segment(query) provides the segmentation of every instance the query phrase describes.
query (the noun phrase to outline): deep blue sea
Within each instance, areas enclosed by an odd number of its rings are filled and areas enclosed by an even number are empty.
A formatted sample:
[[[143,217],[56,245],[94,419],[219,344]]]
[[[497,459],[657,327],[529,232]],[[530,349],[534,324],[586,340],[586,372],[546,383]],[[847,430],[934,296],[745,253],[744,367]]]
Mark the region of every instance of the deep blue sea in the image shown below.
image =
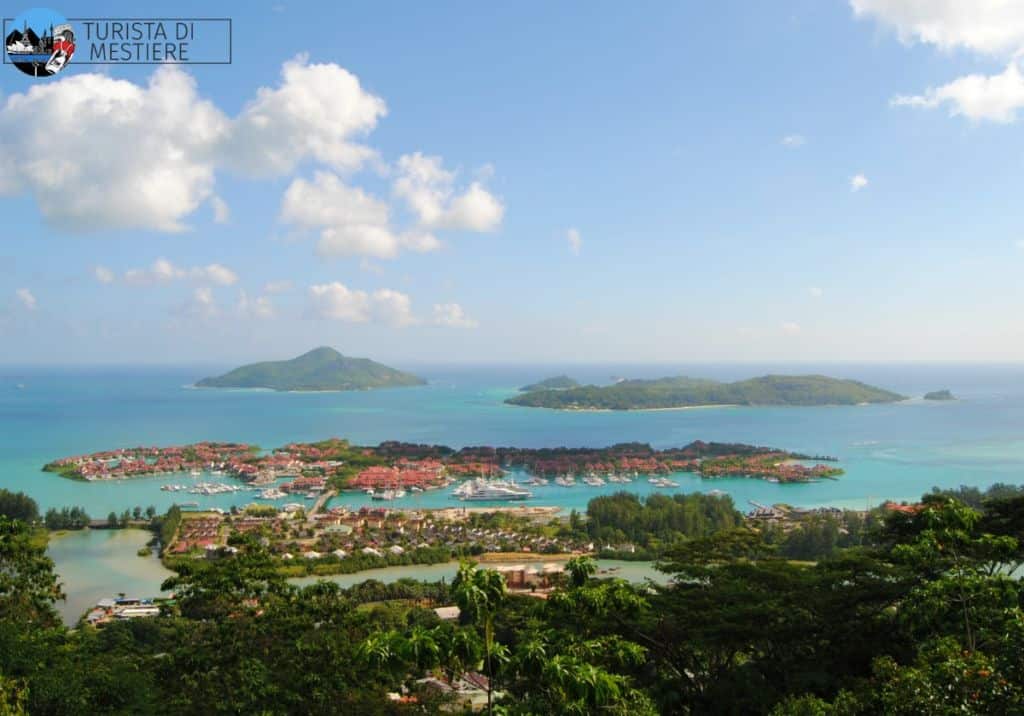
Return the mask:
[[[196,379],[220,372],[230,366],[136,367],[0,367],[0,486],[29,493],[43,506],[81,505],[100,519],[111,510],[195,500],[204,506],[244,505],[253,499],[250,491],[209,497],[160,491],[160,485],[194,480],[183,475],[103,483],[75,482],[39,471],[43,464],[57,457],[125,446],[178,444],[203,440],[246,441],[268,447],[335,436],[368,445],[391,439],[452,445],[602,446],[625,441],[645,441],[659,448],[681,445],[696,439],[744,442],[839,457],[846,474],[838,480],[811,484],[782,485],[742,478],[706,481],[687,475],[677,476],[681,491],[720,489],[732,494],[738,507],[748,509],[748,501],[859,507],[886,499],[911,500],[934,487],[1024,481],[1024,365],[743,365],[581,366],[398,366],[416,371],[430,382],[424,387],[349,393],[278,393],[267,391],[202,390],[189,387]],[[680,374],[732,380],[768,373],[818,373],[861,380],[915,397],[905,403],[874,406],[807,408],[716,408],[652,412],[565,412],[509,406],[501,402],[523,384],[564,372],[584,381],[606,383],[614,376],[649,377]],[[590,496],[622,489],[622,485],[539,488],[533,503],[583,508]],[[393,506],[453,506],[449,491],[435,491],[398,500]],[[961,400],[941,403],[919,400],[924,391],[948,388]],[[363,495],[343,495],[334,504],[365,505]],[[626,487],[639,493],[654,490],[642,479]]]

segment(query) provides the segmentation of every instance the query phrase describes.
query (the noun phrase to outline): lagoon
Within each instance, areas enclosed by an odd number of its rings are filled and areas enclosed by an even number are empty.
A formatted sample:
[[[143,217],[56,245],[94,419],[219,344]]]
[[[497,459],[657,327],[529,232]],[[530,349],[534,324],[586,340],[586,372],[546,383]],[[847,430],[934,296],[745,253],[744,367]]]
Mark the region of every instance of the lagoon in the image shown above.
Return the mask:
[[[144,530],[86,530],[51,533],[48,553],[53,561],[67,597],[66,601],[57,603],[57,607],[65,623],[71,626],[101,598],[116,596],[120,591],[127,596],[140,598],[160,596],[160,584],[174,573],[164,568],[156,556],[138,557],[137,550],[149,540],[151,533]],[[405,579],[424,581],[451,581],[458,569],[458,561],[429,565],[407,565],[368,570],[359,573],[289,579],[292,584],[305,586],[321,580],[334,582],[345,588],[372,579],[387,583]],[[598,576],[622,578],[632,582],[641,582],[649,579],[661,583],[667,582],[667,575],[655,570],[652,562],[629,562],[617,560],[598,560],[598,569],[608,571]],[[565,560],[548,560],[528,561],[516,560],[515,564],[535,566]]]

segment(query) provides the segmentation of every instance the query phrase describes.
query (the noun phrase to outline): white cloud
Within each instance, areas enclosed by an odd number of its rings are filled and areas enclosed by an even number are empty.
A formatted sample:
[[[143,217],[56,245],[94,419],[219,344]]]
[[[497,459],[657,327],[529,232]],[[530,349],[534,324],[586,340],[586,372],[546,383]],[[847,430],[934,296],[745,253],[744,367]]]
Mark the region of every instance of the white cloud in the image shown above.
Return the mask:
[[[113,282],[116,277],[114,272],[107,267],[98,265],[94,267],[93,272],[94,276],[98,282],[105,284],[109,284]]]
[[[37,307],[37,300],[33,293],[27,288],[18,288],[15,292],[16,297],[25,309],[30,310],[35,310]]]
[[[238,277],[236,273],[227,267],[216,263],[188,268],[178,267],[166,259],[160,258],[155,261],[149,269],[131,269],[125,272],[124,279],[127,283],[135,285],[144,285],[163,284],[183,280],[227,286],[232,285],[238,281]]]
[[[1010,62],[1002,73],[990,76],[975,74],[962,77],[938,88],[930,88],[922,95],[894,97],[891,101],[891,105],[933,109],[947,104],[951,116],[962,115],[974,121],[988,120],[1001,123],[1014,122],[1019,109],[1024,106],[1024,81],[1016,60]]]
[[[856,192],[868,186],[869,181],[864,174],[856,174],[850,178],[850,187],[851,191]]]
[[[199,95],[194,78],[175,66],[162,66],[142,85],[96,73],[74,75],[34,86],[0,101],[0,153],[7,169],[0,177],[0,195],[31,194],[50,225],[73,232],[107,229],[145,229],[174,233],[187,229],[186,217],[208,202],[216,222],[225,223],[230,217],[229,207],[215,192],[216,172],[228,169],[250,177],[286,175],[308,160],[340,172],[351,172],[378,158],[377,152],[364,141],[388,111],[384,100],[365,90],[356,76],[335,63],[313,64],[301,55],[283,64],[280,82],[274,87],[262,87],[233,119]],[[321,253],[362,253],[379,256],[393,256],[400,247],[415,251],[434,251],[441,245],[430,229],[492,230],[500,224],[505,208],[481,183],[491,171],[487,168],[460,194],[453,190],[454,176],[442,169],[437,158],[439,174],[423,179],[438,205],[428,221],[421,220],[416,231],[394,232],[384,220],[325,224]],[[31,116],[47,116],[47,122],[25,123]],[[369,198],[365,203],[385,207],[380,200]]]
[[[808,292],[811,297],[815,298],[819,298],[823,296],[824,292],[822,288],[814,286],[808,288]]]
[[[211,207],[213,211],[215,223],[222,224],[228,223],[230,219],[230,209],[226,202],[218,196],[213,196],[210,200]]]
[[[461,194],[457,194],[454,188],[455,174],[444,169],[440,157],[424,155],[418,152],[400,157],[396,165],[397,177],[393,184],[394,195],[404,200],[412,212],[416,215],[421,226],[430,229],[446,229],[485,232],[494,231],[500,224],[504,214],[504,207],[498,199],[483,187],[480,181],[475,181]]]
[[[569,228],[566,233],[566,239],[570,250],[575,256],[580,254],[583,242],[580,232],[575,228]]]
[[[246,291],[240,289],[237,307],[238,313],[244,317],[249,317],[263,319],[272,318],[275,314],[274,307],[270,299],[266,296],[259,296],[250,300]]]
[[[475,320],[467,316],[459,303],[446,303],[444,304],[435,304],[433,307],[433,322],[438,325],[460,328],[475,328],[480,324]]]
[[[1024,45],[1024,4],[1014,0],[851,0],[851,5],[857,17],[871,17],[894,28],[904,43],[920,42],[933,45],[946,50],[960,47],[989,54],[1012,53]]]
[[[799,134],[792,134],[784,136],[781,140],[781,143],[785,146],[791,148],[797,148],[803,146],[806,142],[805,138]]]
[[[173,66],[159,67],[144,86],[98,74],[73,75],[51,83],[35,84],[24,93],[9,95],[0,109],[0,153],[5,159],[4,177],[0,179],[0,194],[31,193],[48,223],[65,230],[80,231],[113,228],[135,228],[174,232],[185,228],[181,220],[211,197],[214,183],[214,153],[230,128],[227,118],[213,105],[198,96],[193,78]],[[25,122],[26,117],[47,117],[46,122]]]
[[[1024,239],[1019,239],[1015,241],[1015,244],[1019,249],[1024,250]]]
[[[351,289],[338,281],[327,284],[312,285],[309,290],[310,314],[316,317],[347,322],[362,323],[373,322],[401,326],[409,325],[415,322],[411,309],[411,301],[407,295],[391,289],[380,289],[372,293]]]
[[[220,313],[213,296],[212,291],[209,287],[197,287],[193,292],[189,300],[184,303],[177,312],[186,317],[204,319],[208,319],[214,317]]]
[[[290,291],[293,287],[293,282],[289,280],[268,281],[264,286],[262,291],[267,294],[280,294]]]
[[[396,233],[390,226],[389,208],[385,202],[356,187],[349,186],[333,173],[317,171],[313,180],[295,179],[285,192],[281,210],[281,219],[303,229],[320,231],[317,252],[327,257],[357,255],[379,258],[394,258],[402,248],[420,252],[432,251],[440,247],[440,242],[431,235],[421,232]]]
[[[255,99],[245,107],[236,122],[227,149],[228,161],[237,168],[257,174],[282,174],[291,171],[304,159],[313,158],[340,171],[351,171],[375,156],[374,150],[355,141],[370,132],[387,112],[385,101],[363,89],[357,77],[336,64],[309,64],[307,55],[301,55],[283,64],[281,84],[276,88],[260,88]]]
[[[798,323],[792,322],[784,322],[781,327],[783,333],[789,336],[794,336],[799,335],[802,331],[802,327]]]
[[[984,54],[1012,58],[1002,73],[990,75],[973,74],[958,78],[946,84],[928,89],[923,94],[895,96],[890,105],[932,109],[947,105],[951,116],[961,115],[973,121],[987,120],[1002,123],[1015,121],[1019,108],[1024,107],[1024,83],[1017,60],[1024,50],[1024,3],[1013,0],[850,0],[857,17],[871,17],[894,28],[904,43],[922,42],[946,50],[961,48]]]

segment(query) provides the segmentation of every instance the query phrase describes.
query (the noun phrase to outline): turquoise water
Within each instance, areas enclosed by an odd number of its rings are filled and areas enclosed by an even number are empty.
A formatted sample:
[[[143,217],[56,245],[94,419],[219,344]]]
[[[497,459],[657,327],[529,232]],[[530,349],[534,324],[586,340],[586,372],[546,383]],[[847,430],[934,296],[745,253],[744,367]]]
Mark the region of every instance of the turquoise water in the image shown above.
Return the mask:
[[[459,446],[483,444],[524,446],[603,445],[638,439],[658,447],[677,446],[695,439],[746,442],[838,457],[848,473],[837,481],[783,485],[739,478],[707,481],[681,474],[681,491],[720,489],[729,492],[743,509],[750,500],[812,506],[827,504],[857,507],[884,499],[914,499],[932,487],[1021,481],[1024,464],[1024,366],[968,366],[922,365],[734,366],[574,366],[492,367],[410,366],[430,381],[427,386],[372,392],[295,394],[255,391],[198,390],[187,387],[197,378],[214,373],[224,366],[157,368],[0,368],[0,486],[30,493],[43,507],[82,504],[95,518],[136,505],[164,508],[175,502],[196,501],[205,506],[245,505],[253,496],[247,492],[207,497],[159,491],[161,484],[189,482],[187,475],[103,483],[75,482],[39,471],[44,463],[56,457],[134,444],[164,445],[204,440],[250,441],[269,448],[293,441],[338,436],[369,445],[388,439]],[[732,379],[772,372],[817,372],[859,379],[914,396],[948,387],[963,400],[944,404],[915,400],[893,405],[813,408],[727,408],[635,413],[573,413],[508,406],[501,401],[519,385],[563,371],[586,381],[607,382],[611,376],[649,377],[676,374]],[[582,508],[594,494],[614,492],[622,486],[538,488],[533,503]],[[410,496],[392,505],[433,507],[458,505],[446,491]],[[366,496],[347,493],[334,504],[366,505]],[[642,479],[626,487],[640,493],[652,489]]]

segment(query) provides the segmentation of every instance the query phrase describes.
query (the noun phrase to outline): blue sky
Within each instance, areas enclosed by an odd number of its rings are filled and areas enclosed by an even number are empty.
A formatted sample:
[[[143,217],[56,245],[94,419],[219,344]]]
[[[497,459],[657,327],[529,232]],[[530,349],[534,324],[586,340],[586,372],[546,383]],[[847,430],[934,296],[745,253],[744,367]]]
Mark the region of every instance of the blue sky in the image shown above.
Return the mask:
[[[33,80],[6,66],[0,76],[1,211],[7,222],[0,250],[0,362],[233,362],[293,355],[320,344],[389,361],[586,362],[1020,360],[1024,355],[1021,130],[1017,115],[1024,93],[1015,55],[1024,45],[1024,12],[992,0],[924,4],[907,0],[748,2],[706,3],[386,3],[148,4],[147,16],[231,16],[234,24],[234,65],[175,68],[71,66],[55,79]],[[65,3],[55,9],[69,17],[136,16],[135,3]]]

